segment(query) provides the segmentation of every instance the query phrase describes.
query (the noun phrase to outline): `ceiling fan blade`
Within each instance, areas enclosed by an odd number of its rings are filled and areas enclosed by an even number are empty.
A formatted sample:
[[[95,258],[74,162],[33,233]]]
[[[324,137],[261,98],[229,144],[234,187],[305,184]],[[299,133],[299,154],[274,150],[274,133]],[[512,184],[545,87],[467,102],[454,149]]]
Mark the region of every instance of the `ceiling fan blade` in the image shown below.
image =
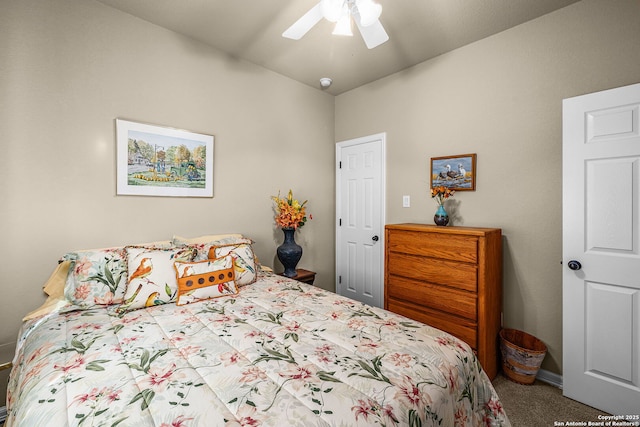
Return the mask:
[[[321,3],[319,3],[311,9],[300,18],[290,27],[282,33],[282,36],[291,39],[298,40],[304,36],[307,32],[323,18]]]
[[[360,24],[360,16],[354,16],[356,24],[368,49],[372,49],[384,43],[389,40],[389,37],[379,20],[377,20],[372,24],[365,27]]]

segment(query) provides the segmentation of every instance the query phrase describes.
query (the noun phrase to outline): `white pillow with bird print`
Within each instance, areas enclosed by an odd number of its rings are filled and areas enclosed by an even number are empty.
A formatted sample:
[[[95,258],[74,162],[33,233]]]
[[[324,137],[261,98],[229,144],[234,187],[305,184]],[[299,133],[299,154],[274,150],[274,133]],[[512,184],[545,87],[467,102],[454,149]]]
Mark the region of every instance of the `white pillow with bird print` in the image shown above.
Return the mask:
[[[175,262],[174,264],[178,285],[178,294],[176,302],[177,305],[182,305],[208,299],[237,294],[238,290],[236,285],[234,264],[232,255],[228,255],[220,258],[194,262]]]
[[[119,312],[128,311],[172,302],[176,300],[178,286],[173,264],[177,261],[187,262],[192,260],[195,255],[195,249],[188,247],[183,247],[168,249],[151,249],[136,247],[126,247],[128,268],[128,283],[123,302],[118,309]]]
[[[230,237],[225,239],[214,240],[202,243],[190,243],[183,245],[195,248],[198,251],[193,261],[199,261],[209,259],[215,259],[223,255],[211,256],[211,252],[214,248],[226,246],[245,244],[250,245],[254,242],[250,239],[242,237]],[[176,243],[176,246],[181,246],[180,244]]]
[[[255,256],[252,248],[250,244],[243,243],[233,245],[212,247],[209,251],[208,258],[213,259],[225,256],[229,254],[233,256],[234,267],[235,271],[235,281],[238,286],[242,286],[254,283],[257,280]]]

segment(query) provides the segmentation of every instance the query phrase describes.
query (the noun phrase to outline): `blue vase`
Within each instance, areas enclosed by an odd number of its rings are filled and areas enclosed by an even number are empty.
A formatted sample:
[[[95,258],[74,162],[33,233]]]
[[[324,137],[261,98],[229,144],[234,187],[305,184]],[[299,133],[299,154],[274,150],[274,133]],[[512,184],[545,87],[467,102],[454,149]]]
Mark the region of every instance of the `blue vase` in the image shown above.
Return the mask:
[[[284,241],[277,249],[277,256],[279,260],[285,268],[283,275],[287,277],[293,277],[297,275],[296,267],[302,255],[303,250],[302,247],[295,242],[295,228],[283,228],[284,237]]]
[[[436,225],[441,226],[446,226],[449,222],[449,217],[443,205],[439,205],[437,210],[434,216],[434,221]]]

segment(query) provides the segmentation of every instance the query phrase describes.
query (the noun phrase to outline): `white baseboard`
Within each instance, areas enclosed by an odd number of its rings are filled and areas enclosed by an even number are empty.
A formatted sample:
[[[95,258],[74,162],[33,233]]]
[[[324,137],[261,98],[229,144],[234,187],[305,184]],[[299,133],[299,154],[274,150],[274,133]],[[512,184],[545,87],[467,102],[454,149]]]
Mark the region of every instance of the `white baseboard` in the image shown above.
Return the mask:
[[[4,423],[5,420],[7,416],[7,413],[6,406],[2,406],[4,407],[0,407],[0,423]]]
[[[563,383],[562,376],[560,375],[546,370],[540,369],[536,375],[536,379],[542,381],[559,388],[562,389]]]

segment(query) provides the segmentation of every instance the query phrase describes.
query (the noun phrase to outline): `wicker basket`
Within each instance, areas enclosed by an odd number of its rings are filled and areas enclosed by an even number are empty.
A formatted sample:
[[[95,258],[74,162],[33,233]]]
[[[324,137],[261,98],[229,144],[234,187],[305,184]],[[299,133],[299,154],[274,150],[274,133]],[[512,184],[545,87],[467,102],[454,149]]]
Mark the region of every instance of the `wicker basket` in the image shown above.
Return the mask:
[[[502,364],[504,373],[507,378],[517,383],[521,384],[530,385],[534,383],[537,374],[547,351],[546,345],[541,341],[535,337],[525,332],[513,329],[502,329],[499,334],[502,357]]]

